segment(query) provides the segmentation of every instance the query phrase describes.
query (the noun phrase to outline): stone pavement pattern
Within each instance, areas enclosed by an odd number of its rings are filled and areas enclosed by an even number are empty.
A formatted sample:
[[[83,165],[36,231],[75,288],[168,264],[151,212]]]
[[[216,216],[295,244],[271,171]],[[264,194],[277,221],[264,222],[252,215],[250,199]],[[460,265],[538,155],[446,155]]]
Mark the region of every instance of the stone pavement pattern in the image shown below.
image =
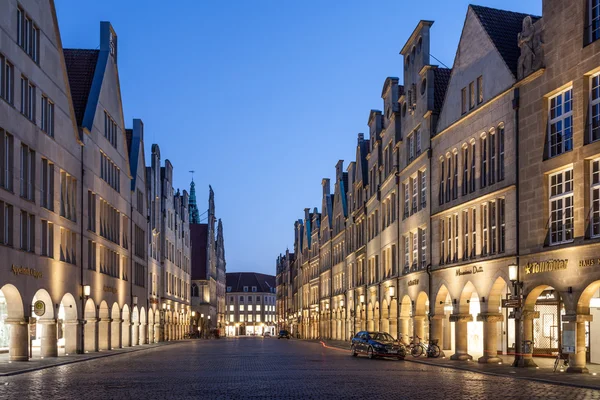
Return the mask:
[[[351,358],[347,351],[324,348],[320,344],[302,341],[252,338],[189,341],[132,353],[77,363],[9,377],[0,377],[0,399],[37,399],[82,398],[86,400],[131,398],[172,399],[289,399],[332,399],[336,398],[359,399],[442,399],[600,399],[600,391],[547,384],[486,375],[414,363],[390,360],[369,360],[365,357]]]

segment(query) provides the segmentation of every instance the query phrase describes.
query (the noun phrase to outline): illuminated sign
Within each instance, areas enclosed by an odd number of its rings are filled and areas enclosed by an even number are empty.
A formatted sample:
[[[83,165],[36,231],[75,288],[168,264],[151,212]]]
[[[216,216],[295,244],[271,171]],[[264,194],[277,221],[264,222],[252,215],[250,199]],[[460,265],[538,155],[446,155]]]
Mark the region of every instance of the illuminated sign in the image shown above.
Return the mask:
[[[596,265],[600,265],[600,259],[598,258],[590,258],[592,259],[588,259],[580,260],[578,266],[581,267],[587,267]]]
[[[42,278],[42,272],[31,268],[13,265],[12,266],[12,271],[14,275],[23,275],[30,276],[36,279]]]
[[[414,286],[419,284],[419,279],[414,279],[410,281],[409,280],[407,284],[410,288],[410,286]]]
[[[525,274],[534,274],[546,272],[550,272],[554,271],[567,269],[568,263],[568,258],[563,260],[550,260],[538,262],[531,262],[525,265]]]
[[[456,271],[456,276],[458,276],[469,275],[483,272],[483,267],[481,266],[473,266],[472,269],[468,269],[464,270],[458,269]]]

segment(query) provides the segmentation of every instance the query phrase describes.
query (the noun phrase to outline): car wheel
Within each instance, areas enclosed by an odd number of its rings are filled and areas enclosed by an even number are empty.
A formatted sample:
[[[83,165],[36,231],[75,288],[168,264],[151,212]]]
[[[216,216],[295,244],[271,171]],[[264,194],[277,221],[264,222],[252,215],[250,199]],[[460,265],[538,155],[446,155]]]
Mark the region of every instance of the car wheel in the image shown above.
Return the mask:
[[[357,357],[358,354],[354,345],[352,345],[351,348],[351,356],[353,357]]]
[[[375,357],[373,348],[370,346],[367,351],[367,355],[369,359],[374,359]]]

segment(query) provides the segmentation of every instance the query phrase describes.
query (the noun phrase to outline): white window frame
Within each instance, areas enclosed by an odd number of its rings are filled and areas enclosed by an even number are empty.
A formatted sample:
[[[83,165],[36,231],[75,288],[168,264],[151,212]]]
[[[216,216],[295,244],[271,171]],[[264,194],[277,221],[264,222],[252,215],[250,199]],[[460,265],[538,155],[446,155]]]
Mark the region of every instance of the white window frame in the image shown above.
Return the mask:
[[[573,182],[573,168],[571,167],[548,176],[549,182],[549,241],[550,245],[556,245],[564,243],[568,243],[573,241],[574,227],[573,203],[574,199]],[[560,217],[556,219],[561,225],[560,230],[554,230],[553,228],[552,209],[555,202],[562,202]],[[552,178],[560,175],[562,182],[561,185],[561,193],[552,194]],[[567,238],[568,231],[567,226],[569,219],[571,222],[571,237]],[[556,232],[562,236],[560,240],[552,238],[554,232]],[[565,211],[571,208],[570,218]],[[570,201],[570,207],[564,204],[568,201]],[[570,187],[567,189],[567,184],[570,180]],[[568,174],[570,179],[566,179]]]
[[[571,86],[552,96],[548,100],[548,156],[551,158],[572,150],[573,146],[573,87]],[[571,145],[569,149],[565,145],[566,141],[564,138],[565,127],[568,120],[570,123],[570,131],[571,129],[570,141]],[[559,132],[562,138],[560,148],[553,154],[552,136],[558,136]],[[554,134],[552,132],[552,127],[560,123],[561,123],[562,129]],[[569,105],[569,111],[565,111],[565,98],[568,94],[569,100],[566,101]],[[560,98],[560,105],[556,105],[553,109],[552,104],[553,100],[556,100]],[[557,110],[556,115],[552,118],[552,113],[555,108]]]
[[[590,96],[589,100],[590,108],[589,114],[590,116],[590,127],[589,131],[590,135],[589,141],[592,142],[600,140],[600,72],[595,74],[590,77]],[[594,131],[597,135],[597,138],[594,139]],[[596,111],[596,115],[594,115],[594,111]]]
[[[593,160],[590,164],[590,180],[591,184],[590,191],[590,201],[591,205],[590,216],[590,236],[594,238],[596,237],[600,237],[600,158]],[[594,167],[597,167],[596,175],[594,171]],[[596,178],[595,180],[594,174]]]
[[[589,10],[588,9],[589,17],[589,39],[590,43],[595,41],[600,38],[600,0],[591,0],[588,2]],[[594,19],[594,10],[596,12],[596,16]],[[594,29],[594,23],[596,23],[596,29]]]

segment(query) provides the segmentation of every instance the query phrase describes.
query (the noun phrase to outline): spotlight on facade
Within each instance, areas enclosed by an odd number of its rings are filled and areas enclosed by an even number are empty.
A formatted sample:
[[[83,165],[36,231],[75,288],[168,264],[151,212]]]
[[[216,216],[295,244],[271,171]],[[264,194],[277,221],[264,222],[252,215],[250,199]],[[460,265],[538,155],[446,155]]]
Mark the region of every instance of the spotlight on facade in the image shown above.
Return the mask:
[[[341,302],[339,303],[341,308],[344,308],[344,300],[343,299],[339,301]]]
[[[363,304],[364,304],[365,299],[364,295],[360,295],[359,300],[360,298],[360,303]]]
[[[167,304],[165,303],[162,304],[162,309],[165,310],[166,310],[167,306]]]
[[[194,311],[192,311],[192,315],[191,313],[192,317],[194,317],[196,316],[196,312]]]
[[[133,296],[133,306],[137,306],[138,302],[138,296]]]
[[[325,306],[326,310],[329,310],[329,303],[326,303]]]
[[[86,298],[90,296],[91,292],[91,288],[90,285],[84,285],[83,288],[83,294]]]
[[[167,310],[171,310],[171,305],[169,304],[167,304]]]
[[[204,318],[204,314],[202,312],[201,317],[202,318]]]
[[[392,298],[394,298],[395,294],[395,288],[394,286],[390,286],[388,289],[389,296]]]
[[[211,318],[210,314],[208,317],[208,320],[212,319]]]

